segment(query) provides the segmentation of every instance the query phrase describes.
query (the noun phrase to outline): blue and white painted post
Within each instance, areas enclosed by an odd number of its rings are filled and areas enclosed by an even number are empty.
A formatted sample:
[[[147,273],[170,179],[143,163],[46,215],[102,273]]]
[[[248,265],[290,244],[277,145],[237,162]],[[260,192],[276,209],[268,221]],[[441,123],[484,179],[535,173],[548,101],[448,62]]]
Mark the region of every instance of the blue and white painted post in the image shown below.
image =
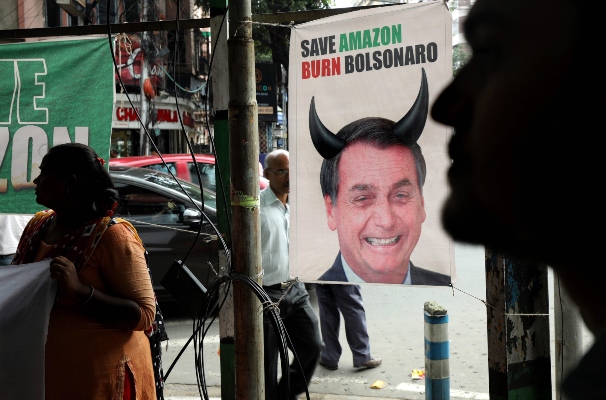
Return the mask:
[[[448,319],[447,310],[440,306],[434,302],[425,302],[424,311],[425,361],[425,396],[426,400],[450,400],[450,395],[449,348],[448,331]]]

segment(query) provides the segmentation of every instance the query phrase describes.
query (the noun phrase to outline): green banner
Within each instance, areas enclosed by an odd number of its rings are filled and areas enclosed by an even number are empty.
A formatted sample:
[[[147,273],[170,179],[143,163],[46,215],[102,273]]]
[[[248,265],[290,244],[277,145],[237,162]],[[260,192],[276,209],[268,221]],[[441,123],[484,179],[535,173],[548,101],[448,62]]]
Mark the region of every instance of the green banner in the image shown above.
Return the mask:
[[[104,160],[109,158],[114,90],[114,76],[112,54],[107,39],[86,39],[34,42],[0,45],[0,213],[33,213],[45,208],[35,202],[34,185],[33,181],[39,173],[39,166],[42,158],[51,146],[74,141],[92,146]]]

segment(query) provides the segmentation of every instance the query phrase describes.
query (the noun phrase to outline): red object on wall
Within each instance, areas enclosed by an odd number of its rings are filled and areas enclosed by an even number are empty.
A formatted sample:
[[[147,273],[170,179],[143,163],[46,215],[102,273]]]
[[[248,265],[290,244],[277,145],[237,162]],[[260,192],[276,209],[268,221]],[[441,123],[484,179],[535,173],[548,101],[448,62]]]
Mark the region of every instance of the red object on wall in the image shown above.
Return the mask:
[[[144,82],[144,88],[143,86],[145,96],[149,99],[150,99],[156,96],[156,92],[154,84],[150,78],[146,78]]]
[[[132,86],[138,86],[141,72],[141,66],[144,55],[137,37],[129,34],[130,42],[129,46],[122,42],[115,49],[115,53],[116,59],[120,73],[120,77],[125,85]],[[161,67],[162,61],[158,59],[157,63],[149,65],[148,73],[155,88],[164,89],[163,79],[164,73]],[[116,72],[116,81],[118,81],[118,75]]]

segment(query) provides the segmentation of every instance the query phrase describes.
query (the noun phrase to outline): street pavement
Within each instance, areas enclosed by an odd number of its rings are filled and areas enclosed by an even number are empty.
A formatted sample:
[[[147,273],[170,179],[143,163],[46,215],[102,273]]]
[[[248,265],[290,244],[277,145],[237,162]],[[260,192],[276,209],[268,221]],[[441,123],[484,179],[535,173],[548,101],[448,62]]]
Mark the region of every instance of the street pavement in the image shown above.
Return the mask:
[[[332,371],[318,366],[309,387],[310,400],[381,400],[390,399],[425,400],[424,379],[414,380],[411,376],[413,369],[424,369],[424,303],[432,300],[447,309],[449,317],[448,333],[450,342],[450,373],[451,399],[488,399],[488,379],[486,323],[486,305],[480,300],[485,298],[484,247],[456,244],[455,249],[455,261],[458,279],[453,289],[446,287],[416,287],[396,285],[365,285],[362,290],[371,342],[372,355],[383,359],[382,365],[373,369],[353,369],[352,355],[346,342],[343,323],[341,327],[341,343],[343,351],[338,370]],[[187,400],[200,399],[196,375],[194,347],[191,342],[176,363],[166,380],[166,400]],[[209,329],[202,347],[203,351],[204,377],[209,396],[214,400],[220,400],[219,324],[217,320]],[[172,317],[165,310],[167,329],[170,339],[163,351],[163,365],[165,374],[193,332],[192,321],[186,317]],[[553,299],[550,298],[552,358],[552,377],[555,363],[553,345]],[[583,344],[585,349],[591,344],[592,338],[585,328],[583,336]],[[317,299],[314,291],[310,290],[311,302],[317,313]],[[373,390],[372,385],[378,381],[385,382],[385,387]],[[304,394],[298,398],[306,399]]]

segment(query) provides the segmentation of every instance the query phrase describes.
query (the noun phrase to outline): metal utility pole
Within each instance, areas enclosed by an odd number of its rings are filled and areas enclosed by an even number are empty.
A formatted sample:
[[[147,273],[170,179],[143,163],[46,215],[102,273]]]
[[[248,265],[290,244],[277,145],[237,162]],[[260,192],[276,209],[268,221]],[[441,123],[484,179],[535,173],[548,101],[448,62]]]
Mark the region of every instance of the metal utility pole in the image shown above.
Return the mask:
[[[556,400],[564,400],[566,399],[561,390],[562,381],[570,370],[576,366],[583,354],[582,345],[583,347],[582,329],[583,321],[578,308],[565,290],[556,273],[553,273],[554,281],[553,288],[554,296],[555,350],[555,369],[556,391]]]
[[[259,149],[258,126],[258,112],[256,99],[254,43],[252,37],[252,16],[250,0],[229,0],[229,30],[228,49],[229,71],[229,107],[228,112],[230,139],[232,222],[232,260],[233,272],[242,274],[261,284],[260,220],[259,215],[259,183],[258,160]],[[262,312],[259,301],[249,286],[241,281],[234,281],[234,317],[236,376],[236,399],[265,400],[264,380]]]

